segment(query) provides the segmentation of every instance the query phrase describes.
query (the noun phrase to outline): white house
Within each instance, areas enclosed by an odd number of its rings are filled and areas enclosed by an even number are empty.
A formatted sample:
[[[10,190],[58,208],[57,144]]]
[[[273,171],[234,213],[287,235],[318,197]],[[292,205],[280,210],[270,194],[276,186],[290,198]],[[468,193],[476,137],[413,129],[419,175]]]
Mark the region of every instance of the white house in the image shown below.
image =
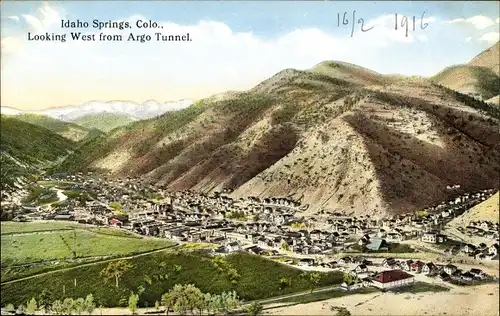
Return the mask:
[[[227,252],[233,252],[241,250],[241,249],[240,245],[236,242],[232,242],[228,244],[227,243],[226,248],[225,246]]]
[[[423,242],[432,243],[436,243],[437,237],[437,233],[427,232],[423,234],[421,239]]]

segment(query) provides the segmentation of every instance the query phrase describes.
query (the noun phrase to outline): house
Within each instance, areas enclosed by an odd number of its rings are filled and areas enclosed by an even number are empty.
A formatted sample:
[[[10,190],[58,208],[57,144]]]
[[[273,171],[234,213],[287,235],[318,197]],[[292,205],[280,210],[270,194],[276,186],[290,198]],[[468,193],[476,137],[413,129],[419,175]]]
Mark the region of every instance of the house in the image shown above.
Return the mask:
[[[442,271],[439,275],[439,278],[442,280],[448,280],[450,277],[451,276],[447,273],[443,271],[443,273]]]
[[[405,272],[401,270],[390,270],[388,271],[384,271],[375,276],[372,280],[372,285],[380,289],[385,290],[413,284],[414,280],[414,276]]]
[[[463,252],[466,253],[474,253],[476,250],[477,249],[476,246],[470,244],[466,244],[462,249]]]
[[[381,251],[388,250],[388,246],[386,241],[383,239],[377,238],[374,238],[370,239],[368,244],[364,245],[367,250],[374,251]]]
[[[457,267],[451,264],[447,264],[449,265],[444,266],[443,271],[449,275],[451,275],[455,272],[457,271]]]
[[[412,260],[406,260],[401,263],[401,267],[402,269],[407,271],[411,271],[412,264],[415,262]]]
[[[488,248],[489,255],[494,256],[498,255],[499,251],[499,245],[500,244],[496,243],[494,244]]]
[[[404,238],[403,234],[396,232],[395,233],[391,233],[387,234],[387,240],[393,242],[398,242],[398,243],[404,240]]]
[[[424,264],[422,268],[421,272],[425,274],[432,274],[438,271],[438,269],[436,265],[434,263],[430,262],[425,264]]]
[[[427,232],[422,235],[421,239],[423,242],[432,243],[436,243],[437,239],[437,234],[432,232]]]
[[[225,248],[227,252],[235,252],[241,250],[241,249],[240,245],[236,242],[230,242],[232,243],[228,243]]]
[[[400,263],[397,261],[393,259],[391,260],[389,260],[384,263],[383,262],[383,267],[389,269],[400,269]]]
[[[442,234],[436,234],[436,243],[441,244],[441,243],[445,243],[447,240],[447,236]]]
[[[484,278],[487,276],[483,271],[479,269],[474,268],[469,271],[474,277],[475,277],[483,279]]]
[[[314,265],[314,259],[310,258],[304,258],[299,260],[299,265],[302,266],[310,266]]]
[[[339,260],[339,263],[342,264],[347,264],[352,262],[354,260],[351,257],[347,256],[348,257],[344,257]]]
[[[357,266],[356,267],[354,270],[357,274],[361,273],[365,273],[368,272],[368,267],[366,265],[362,264],[361,264]]]
[[[72,221],[74,220],[74,216],[72,215],[67,214],[65,215],[56,215],[54,218],[54,220]]]
[[[461,278],[462,280],[470,282],[473,281],[474,277],[474,275],[470,272],[466,272],[462,274],[461,273]]]
[[[423,267],[426,264],[418,259],[417,261],[412,263],[411,266],[411,271],[419,273],[421,272]]]
[[[118,219],[114,218],[110,220],[109,223],[110,225],[119,227],[123,226],[123,222],[122,222]]]

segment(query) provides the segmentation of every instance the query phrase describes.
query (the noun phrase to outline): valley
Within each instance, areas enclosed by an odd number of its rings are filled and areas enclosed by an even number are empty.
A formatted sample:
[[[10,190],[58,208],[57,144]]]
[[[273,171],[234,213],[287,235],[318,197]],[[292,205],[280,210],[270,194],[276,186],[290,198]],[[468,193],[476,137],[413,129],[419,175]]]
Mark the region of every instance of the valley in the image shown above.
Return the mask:
[[[356,65],[338,61],[324,61],[307,70],[285,69],[246,91],[234,91],[191,102],[129,104],[123,101],[95,102],[79,107],[53,108],[44,115],[22,112],[1,116],[1,266],[2,314],[17,311],[66,313],[107,312],[198,314],[292,314],[306,311],[310,314],[398,314],[395,308],[379,308],[387,299],[404,304],[423,299],[411,313],[430,313],[438,304],[432,293],[451,306],[439,308],[440,315],[452,315],[459,310],[480,310],[491,315],[491,308],[464,306],[456,297],[462,295],[472,301],[475,291],[487,302],[498,300],[500,133],[500,108],[495,99],[498,93],[498,43],[464,65],[449,67],[431,78],[384,75]],[[98,111],[98,105],[119,111]]]

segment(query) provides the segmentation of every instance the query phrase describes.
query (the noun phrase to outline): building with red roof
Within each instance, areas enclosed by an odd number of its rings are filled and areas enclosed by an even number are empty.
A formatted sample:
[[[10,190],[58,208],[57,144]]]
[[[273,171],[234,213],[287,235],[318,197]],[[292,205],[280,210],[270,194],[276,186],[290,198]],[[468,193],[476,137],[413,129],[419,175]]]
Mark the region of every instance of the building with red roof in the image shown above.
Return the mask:
[[[378,274],[372,278],[372,285],[380,289],[384,290],[413,284],[414,280],[415,280],[413,275],[401,270],[387,270],[389,271],[384,271]]]

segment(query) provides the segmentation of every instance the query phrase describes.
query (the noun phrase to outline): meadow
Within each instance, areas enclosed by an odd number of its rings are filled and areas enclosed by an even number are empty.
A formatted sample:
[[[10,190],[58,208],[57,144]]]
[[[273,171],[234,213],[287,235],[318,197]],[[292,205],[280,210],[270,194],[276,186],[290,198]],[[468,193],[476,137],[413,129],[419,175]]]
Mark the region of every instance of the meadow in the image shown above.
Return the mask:
[[[140,306],[152,306],[166,292],[176,284],[194,284],[203,292],[219,294],[224,291],[235,290],[241,298],[247,301],[272,297],[311,289],[313,285],[309,277],[301,270],[278,263],[259,256],[243,253],[236,253],[223,258],[216,259],[202,251],[187,251],[167,250],[125,260],[134,266],[122,275],[119,282],[119,287],[116,287],[114,281],[105,282],[100,274],[103,269],[107,267],[108,263],[98,263],[55,272],[28,279],[1,285],[2,294],[1,301],[2,306],[9,303],[16,304],[25,303],[29,298],[38,296],[45,288],[50,290],[49,296],[53,300],[68,297],[83,297],[90,293],[94,294],[97,304],[107,307],[125,306],[131,291],[135,291],[142,286],[145,290],[140,296]],[[342,273],[337,272],[321,273],[321,278],[315,286],[323,286],[342,283],[343,277]],[[283,277],[290,281],[285,286],[281,285]]]
[[[136,238],[127,238],[110,235],[100,234],[85,230],[74,230],[70,231],[59,231],[32,233],[34,234],[11,235],[3,236],[1,240],[1,258],[2,262],[9,262],[19,264],[51,260],[70,259],[92,257],[126,255],[136,253],[144,252],[170,246],[172,243],[162,239],[148,240]]]
[[[84,263],[102,260],[103,257],[110,258],[122,257],[169,247],[175,244],[164,239],[146,239],[127,231],[114,228],[96,227],[69,222],[62,222],[48,221],[46,222],[29,222],[25,223],[11,222],[1,222],[1,260],[2,264],[1,273],[1,281],[5,282],[53,270],[74,266]]]
[[[2,235],[17,233],[39,232],[43,231],[62,230],[71,230],[75,228],[80,227],[82,228],[86,226],[71,222],[59,222],[55,221],[37,222],[22,222],[2,221],[0,224],[0,230]]]

